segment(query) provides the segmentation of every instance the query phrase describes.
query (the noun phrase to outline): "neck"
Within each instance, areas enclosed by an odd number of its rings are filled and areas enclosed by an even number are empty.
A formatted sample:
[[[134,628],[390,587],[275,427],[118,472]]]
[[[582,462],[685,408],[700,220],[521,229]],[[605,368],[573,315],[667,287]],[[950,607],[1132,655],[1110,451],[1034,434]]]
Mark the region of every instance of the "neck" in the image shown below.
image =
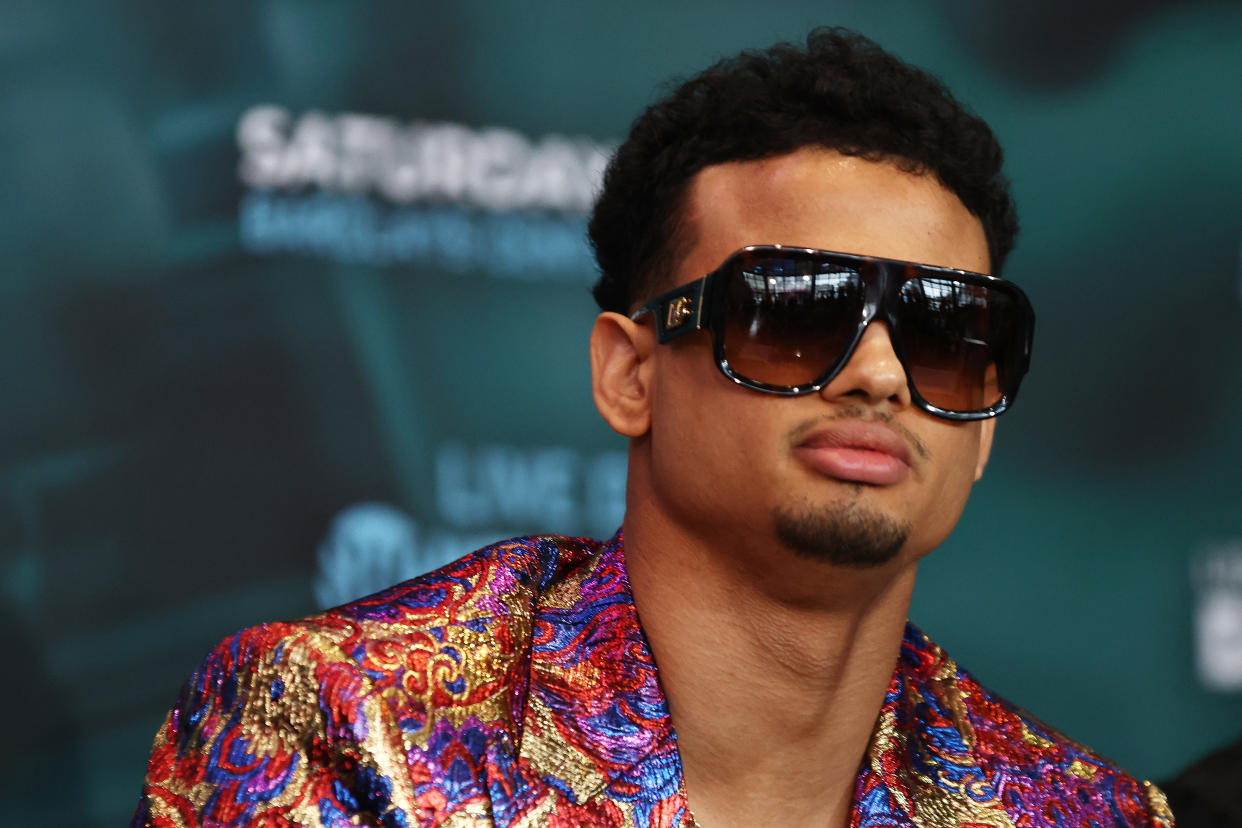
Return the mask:
[[[867,570],[848,569],[798,557],[775,542],[743,537],[708,542],[639,509],[627,514],[625,530],[626,560],[638,612],[655,657],[677,735],[689,801],[701,828],[775,823],[835,827],[847,824],[855,780],[897,659],[917,566],[908,562]]]

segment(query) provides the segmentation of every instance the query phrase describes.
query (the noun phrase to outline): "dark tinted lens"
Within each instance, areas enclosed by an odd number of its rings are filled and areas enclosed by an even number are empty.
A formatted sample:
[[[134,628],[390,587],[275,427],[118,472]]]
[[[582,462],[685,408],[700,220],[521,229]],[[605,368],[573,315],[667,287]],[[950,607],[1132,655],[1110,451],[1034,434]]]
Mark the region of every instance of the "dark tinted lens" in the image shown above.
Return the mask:
[[[734,372],[746,378],[775,386],[793,386],[811,383],[835,364],[857,332],[864,308],[864,290],[858,270],[806,257],[764,257],[742,257],[728,279],[723,340],[726,359]]]
[[[988,287],[942,278],[923,277],[905,282],[901,287],[897,317],[900,331],[900,345],[912,383],[922,397],[939,408],[957,412],[981,411],[999,403],[1007,388],[1007,374],[1014,338],[1018,333],[1014,324],[1015,302],[1007,293]]]

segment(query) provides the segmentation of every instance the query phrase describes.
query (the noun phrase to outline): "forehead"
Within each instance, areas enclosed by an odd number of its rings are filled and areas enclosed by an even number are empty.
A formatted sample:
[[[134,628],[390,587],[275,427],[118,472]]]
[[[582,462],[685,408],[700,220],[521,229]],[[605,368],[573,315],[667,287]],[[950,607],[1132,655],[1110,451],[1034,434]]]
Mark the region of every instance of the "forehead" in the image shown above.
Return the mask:
[[[679,283],[692,280],[717,267],[731,252],[751,244],[779,244],[898,259],[989,273],[989,254],[981,222],[934,175],[906,172],[890,161],[871,161],[820,148],[804,148],[790,154],[754,161],[726,163],[705,168],[691,181],[686,204],[686,235],[690,241],[679,269]]]

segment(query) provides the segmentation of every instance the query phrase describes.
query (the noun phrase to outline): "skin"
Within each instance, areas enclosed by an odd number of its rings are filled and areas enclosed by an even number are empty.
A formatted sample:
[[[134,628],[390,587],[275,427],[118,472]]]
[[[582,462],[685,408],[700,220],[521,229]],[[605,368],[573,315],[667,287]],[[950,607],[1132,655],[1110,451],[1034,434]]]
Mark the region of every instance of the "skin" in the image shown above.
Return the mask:
[[[607,423],[630,440],[625,531],[627,561],[638,612],[654,652],[678,737],[689,802],[702,828],[771,824],[846,826],[855,777],[895,664],[919,559],[944,540],[957,521],[990,452],[994,421],[955,423],[935,418],[914,407],[884,323],[872,323],[843,371],[820,393],[785,399],[740,388],[717,371],[706,331],[658,346],[652,323],[603,312],[591,333],[594,400]],[[861,160],[818,148],[804,148],[786,156],[707,167],[691,183],[685,212],[692,241],[666,289],[702,277],[743,245],[780,243],[988,272],[990,265],[982,224],[933,176],[903,172],[891,163]],[[798,511],[853,512],[875,520],[909,525],[909,535],[893,560],[872,568],[845,567],[795,554],[776,537],[774,512],[792,506]],[[910,472],[895,483],[881,485],[842,480],[811,467],[793,450],[808,432],[853,420],[884,423],[911,446]]]

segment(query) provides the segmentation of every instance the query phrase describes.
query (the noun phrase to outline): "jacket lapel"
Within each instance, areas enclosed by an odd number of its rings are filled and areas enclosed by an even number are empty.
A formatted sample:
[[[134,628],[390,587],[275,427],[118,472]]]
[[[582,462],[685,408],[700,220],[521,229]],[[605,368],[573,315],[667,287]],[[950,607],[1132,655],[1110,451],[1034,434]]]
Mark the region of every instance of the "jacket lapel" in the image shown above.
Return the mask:
[[[531,788],[521,799],[528,804],[521,815],[505,824],[666,828],[684,825],[687,813],[682,770],[675,735],[651,650],[639,625],[624,560],[620,533],[588,556],[570,555],[556,575],[549,574],[533,608],[530,680],[521,715],[518,765]],[[957,682],[957,665],[913,625],[908,625],[899,658],[856,784],[851,828],[878,826],[991,826],[1013,828],[974,754],[974,735]]]
[[[916,627],[908,623],[897,664],[857,782],[850,828],[868,828],[875,826],[1014,828],[975,752],[975,731],[967,715],[964,694],[958,684],[958,665]]]
[[[683,817],[682,774],[675,736],[649,645],[639,625],[624,562],[620,533],[555,581],[540,595],[533,615],[531,669],[520,743],[520,761],[553,792],[555,813],[570,820],[565,824],[634,826],[679,825]]]

